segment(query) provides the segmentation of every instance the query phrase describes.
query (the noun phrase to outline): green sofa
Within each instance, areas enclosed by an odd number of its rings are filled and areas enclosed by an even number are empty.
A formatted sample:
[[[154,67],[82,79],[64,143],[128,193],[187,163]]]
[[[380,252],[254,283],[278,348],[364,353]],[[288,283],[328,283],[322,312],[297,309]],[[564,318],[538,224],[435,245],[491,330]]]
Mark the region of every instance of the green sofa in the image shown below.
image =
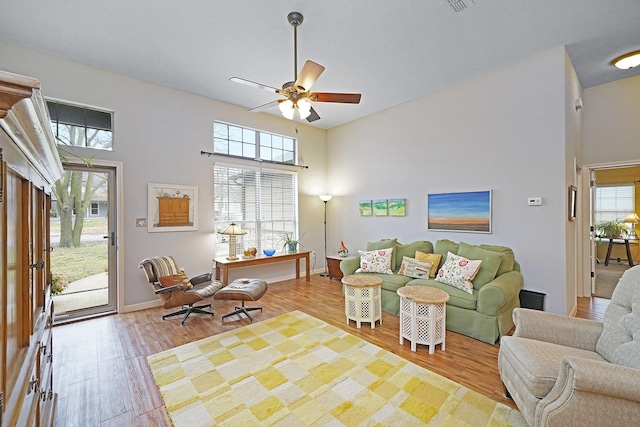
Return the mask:
[[[360,257],[351,257],[341,261],[340,268],[344,275],[361,274],[373,275],[382,278],[381,292],[382,310],[398,316],[400,299],[396,291],[403,286],[429,286],[446,291],[450,296],[447,306],[446,319],[446,329],[466,335],[488,343],[493,344],[503,335],[507,334],[514,326],[512,315],[513,309],[520,306],[519,293],[523,286],[523,277],[512,250],[506,246],[483,245],[470,245],[463,242],[458,243],[447,240],[437,240],[435,247],[428,241],[418,241],[408,244],[397,243],[397,239],[386,239],[375,242],[368,242],[366,250],[369,251],[394,247],[391,265],[394,274],[376,273],[355,273],[360,266]],[[417,250],[428,253],[440,253],[442,257],[439,267],[444,263],[449,252],[474,260],[479,259],[483,260],[478,273],[472,282],[474,286],[472,294],[435,280],[422,278],[418,279],[398,274],[404,256],[414,258]]]

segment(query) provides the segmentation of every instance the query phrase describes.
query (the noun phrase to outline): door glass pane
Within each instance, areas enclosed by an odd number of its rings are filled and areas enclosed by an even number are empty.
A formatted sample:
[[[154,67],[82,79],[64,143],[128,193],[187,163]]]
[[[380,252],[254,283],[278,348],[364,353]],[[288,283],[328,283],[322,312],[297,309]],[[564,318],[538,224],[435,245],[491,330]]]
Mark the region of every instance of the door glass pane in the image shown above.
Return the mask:
[[[51,255],[52,289],[56,317],[63,313],[67,313],[99,306],[106,306],[109,302],[108,286],[109,244],[108,217],[108,173],[102,172],[70,169],[65,171],[63,178],[56,184],[52,200],[50,231],[52,251]]]

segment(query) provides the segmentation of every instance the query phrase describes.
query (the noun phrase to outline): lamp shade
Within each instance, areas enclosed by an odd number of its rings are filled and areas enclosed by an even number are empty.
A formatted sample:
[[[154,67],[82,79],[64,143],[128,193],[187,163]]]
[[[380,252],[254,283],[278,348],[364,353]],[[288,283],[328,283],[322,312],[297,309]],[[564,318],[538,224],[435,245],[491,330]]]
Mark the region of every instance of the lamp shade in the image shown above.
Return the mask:
[[[632,213],[629,213],[623,222],[628,223],[636,223],[640,222],[640,217],[634,212],[630,212]]]
[[[332,199],[332,195],[322,194],[324,195],[319,195],[319,197],[323,202],[327,202],[331,200]]]
[[[224,230],[220,231],[219,230],[219,234],[230,235],[243,235],[247,233],[239,227],[234,223],[233,222],[227,226]]]

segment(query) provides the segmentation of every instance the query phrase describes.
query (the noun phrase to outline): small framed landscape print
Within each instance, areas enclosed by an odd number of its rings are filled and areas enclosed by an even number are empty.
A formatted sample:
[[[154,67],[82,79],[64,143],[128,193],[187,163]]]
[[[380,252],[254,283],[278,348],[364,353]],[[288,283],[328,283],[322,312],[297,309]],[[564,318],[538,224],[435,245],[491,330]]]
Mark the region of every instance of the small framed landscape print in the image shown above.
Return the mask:
[[[372,216],[373,212],[372,205],[372,200],[363,200],[359,201],[359,212],[360,216]]]
[[[406,199],[402,198],[400,199],[389,199],[388,204],[389,216],[406,216]]]
[[[148,207],[147,230],[149,232],[194,231],[198,229],[198,187],[181,185],[168,184],[148,183]]]
[[[377,216],[387,216],[388,214],[388,203],[387,199],[381,199],[377,200],[373,200],[373,207],[374,215]]]

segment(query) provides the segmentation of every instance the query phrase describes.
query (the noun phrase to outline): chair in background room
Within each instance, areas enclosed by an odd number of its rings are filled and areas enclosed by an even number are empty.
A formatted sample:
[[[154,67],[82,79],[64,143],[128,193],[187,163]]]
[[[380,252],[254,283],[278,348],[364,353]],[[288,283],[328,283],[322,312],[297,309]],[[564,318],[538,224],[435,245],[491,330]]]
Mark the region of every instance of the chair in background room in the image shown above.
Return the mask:
[[[168,256],[146,258],[141,261],[139,267],[143,269],[149,283],[154,287],[156,295],[164,302],[163,306],[168,309],[178,307],[182,309],[162,316],[163,320],[169,317],[184,315],[182,322],[183,326],[190,313],[207,314],[213,316],[214,312],[206,310],[212,304],[194,305],[212,296],[224,286],[218,281],[212,279],[212,273],[203,274],[189,279],[182,269],[178,268],[175,258]]]

